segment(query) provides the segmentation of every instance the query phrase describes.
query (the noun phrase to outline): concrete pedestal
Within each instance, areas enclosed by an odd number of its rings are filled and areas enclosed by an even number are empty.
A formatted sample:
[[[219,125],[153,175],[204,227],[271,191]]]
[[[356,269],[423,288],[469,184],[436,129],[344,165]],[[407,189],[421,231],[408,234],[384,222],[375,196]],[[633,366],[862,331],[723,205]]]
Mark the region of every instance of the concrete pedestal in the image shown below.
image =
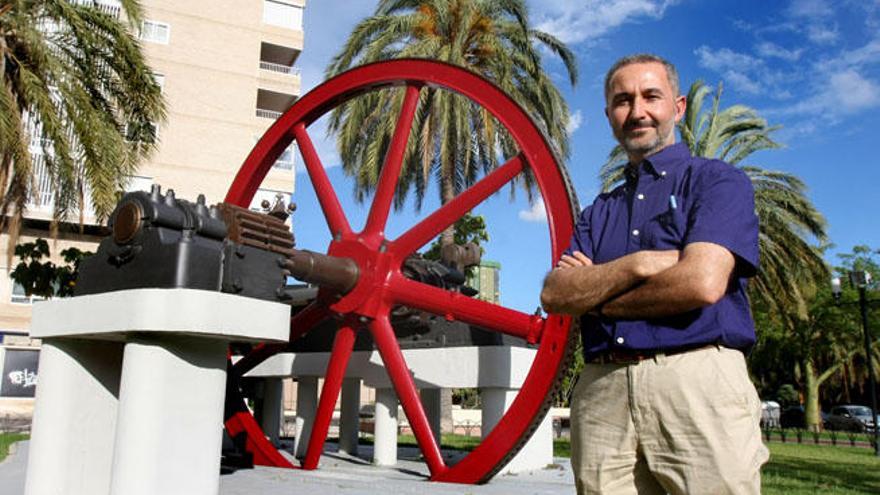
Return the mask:
[[[420,390],[420,398],[428,420],[432,432],[436,442],[440,446],[442,429],[442,393],[444,389],[436,388],[424,388]]]
[[[270,377],[263,380],[263,393],[260,422],[261,428],[272,443],[277,446],[279,445],[281,431],[283,420],[283,384],[281,379]]]
[[[552,419],[549,415],[544,417],[538,428],[534,433],[529,441],[505,467],[500,470],[498,474],[515,473],[544,467],[552,462],[553,452]],[[480,390],[482,407],[481,426],[481,434],[484,439],[498,423],[515,399],[518,393],[517,389],[497,387],[485,387]]]
[[[353,455],[357,455],[358,451],[360,416],[360,396],[361,380],[357,378],[344,378],[342,386],[341,394],[339,436],[339,451]]]
[[[373,464],[380,466],[394,466],[397,462],[398,403],[395,391],[391,388],[376,389],[375,419],[374,428],[374,447]]]
[[[298,379],[297,390],[294,452],[296,457],[301,459],[305,457],[317,409],[318,397],[318,381],[317,377],[301,377]]]
[[[25,491],[26,495],[61,494],[79,495],[214,494],[218,493],[227,346],[230,341],[285,341],[289,331],[289,306],[213,292],[183,289],[137,289],[37,303],[34,308],[31,336],[44,339]]]

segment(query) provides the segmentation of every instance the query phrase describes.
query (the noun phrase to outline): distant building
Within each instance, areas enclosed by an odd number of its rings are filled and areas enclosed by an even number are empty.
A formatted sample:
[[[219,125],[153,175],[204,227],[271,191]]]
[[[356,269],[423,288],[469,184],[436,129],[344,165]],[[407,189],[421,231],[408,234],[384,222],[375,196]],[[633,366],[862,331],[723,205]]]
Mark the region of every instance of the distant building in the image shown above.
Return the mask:
[[[500,279],[501,263],[494,261],[481,261],[480,265],[475,268],[468,278],[467,285],[479,291],[476,297],[487,302],[500,303]]]
[[[306,0],[142,0],[144,20],[137,30],[145,53],[166,98],[168,119],[156,128],[158,150],[131,181],[130,190],[148,190],[152,182],[174,189],[179,197],[194,200],[199,193],[204,193],[210,203],[221,201],[240,166],[258,139],[273,121],[295,101],[300,94],[301,76],[295,63],[303,47],[303,13]],[[21,336],[29,327],[33,297],[28,297],[7,275],[14,266],[7,266],[8,235],[0,236],[0,343],[22,347]],[[40,200],[29,204],[21,242],[28,242],[38,237],[49,238],[49,222],[52,214],[51,183],[45,173],[40,174],[42,149],[39,135],[31,135],[31,148],[41,191]],[[288,149],[275,164],[255,197],[254,204],[282,193],[288,200],[294,189],[294,152]],[[84,213],[86,234],[63,229],[56,244],[51,242],[53,261],[60,262],[60,251],[71,245],[94,252],[100,239],[95,216],[89,211]],[[121,12],[118,0],[74,0],[81,4],[92,3],[106,12],[118,16]]]

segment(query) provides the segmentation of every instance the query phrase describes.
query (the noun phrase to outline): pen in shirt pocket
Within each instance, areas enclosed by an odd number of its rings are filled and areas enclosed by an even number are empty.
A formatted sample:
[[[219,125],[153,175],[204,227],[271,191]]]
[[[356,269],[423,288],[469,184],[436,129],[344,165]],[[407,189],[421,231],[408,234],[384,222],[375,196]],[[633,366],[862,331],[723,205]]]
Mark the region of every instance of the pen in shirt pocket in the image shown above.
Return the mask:
[[[677,209],[677,201],[675,195],[670,195],[669,198],[669,203],[670,209],[674,210]]]

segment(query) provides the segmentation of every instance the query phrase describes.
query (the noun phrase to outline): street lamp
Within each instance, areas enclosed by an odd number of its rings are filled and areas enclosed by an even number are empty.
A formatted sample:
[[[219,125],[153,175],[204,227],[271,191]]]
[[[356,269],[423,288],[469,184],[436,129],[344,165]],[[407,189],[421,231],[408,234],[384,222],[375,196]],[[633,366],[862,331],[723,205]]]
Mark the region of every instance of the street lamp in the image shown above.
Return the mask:
[[[870,390],[872,418],[874,424],[873,433],[873,444],[876,456],[880,456],[880,437],[878,437],[878,430],[880,430],[877,419],[877,409],[876,386],[874,374],[873,361],[871,357],[871,340],[869,332],[867,310],[867,299],[866,294],[867,288],[871,281],[871,276],[869,272],[865,271],[853,271],[849,273],[851,284],[858,289],[859,295],[859,306],[861,315],[864,339],[864,343],[868,373]],[[839,301],[841,294],[841,282],[840,278],[836,277],[831,280],[832,292],[835,300]]]

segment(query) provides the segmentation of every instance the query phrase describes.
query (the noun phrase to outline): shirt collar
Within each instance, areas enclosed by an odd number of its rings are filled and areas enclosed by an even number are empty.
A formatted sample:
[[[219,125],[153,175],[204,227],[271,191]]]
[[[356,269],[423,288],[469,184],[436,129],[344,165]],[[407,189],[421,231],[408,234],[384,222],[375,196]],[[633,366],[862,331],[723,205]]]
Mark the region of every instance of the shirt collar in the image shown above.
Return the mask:
[[[627,165],[626,170],[626,175],[627,181],[634,181],[638,175],[649,173],[655,176],[655,178],[665,176],[692,156],[688,147],[685,143],[679,142],[668,146],[644,159],[638,168]]]

